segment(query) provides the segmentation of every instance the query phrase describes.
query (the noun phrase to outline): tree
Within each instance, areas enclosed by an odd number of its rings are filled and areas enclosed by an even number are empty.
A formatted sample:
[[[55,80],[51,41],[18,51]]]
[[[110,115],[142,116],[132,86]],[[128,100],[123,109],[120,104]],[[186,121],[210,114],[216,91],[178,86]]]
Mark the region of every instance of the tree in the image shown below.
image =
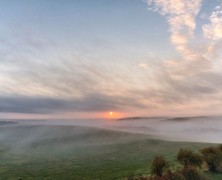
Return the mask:
[[[181,148],[178,153],[177,156],[177,160],[185,167],[189,166],[196,167],[201,167],[201,166],[203,162],[202,156],[197,153],[196,153],[189,149],[183,149]]]
[[[219,167],[222,162],[222,152],[219,148],[211,147],[206,147],[208,148],[201,149],[200,152],[202,153],[203,157],[207,164],[209,169],[209,171],[214,172],[216,172],[218,167]]]
[[[167,169],[169,163],[167,161],[163,156],[155,156],[151,164],[151,173],[154,175],[161,177],[166,169]]]

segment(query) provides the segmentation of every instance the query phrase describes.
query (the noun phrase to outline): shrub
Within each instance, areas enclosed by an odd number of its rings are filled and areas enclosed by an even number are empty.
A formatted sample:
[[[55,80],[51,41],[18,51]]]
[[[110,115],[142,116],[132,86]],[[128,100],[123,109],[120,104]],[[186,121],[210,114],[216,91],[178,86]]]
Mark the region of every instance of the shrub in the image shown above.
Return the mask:
[[[129,180],[151,180],[151,177],[147,176],[139,176],[137,177],[133,177],[126,179]]]
[[[221,143],[218,147],[219,151],[221,151],[222,153],[222,145]]]
[[[178,153],[177,156],[177,160],[185,167],[190,166],[197,167],[201,167],[202,163],[203,163],[203,159],[202,159],[201,155],[200,155],[197,153],[195,153],[191,150],[187,149],[183,149],[181,148]]]
[[[185,167],[181,170],[181,174],[184,176],[185,180],[201,180],[201,175],[200,177],[199,173],[196,168],[195,168],[191,166],[187,166]]]
[[[185,178],[181,172],[179,171],[173,172],[170,170],[168,171],[164,174],[164,177],[168,180],[185,180]]]
[[[167,169],[168,165],[168,163],[164,157],[162,156],[158,156],[154,157],[154,158],[151,164],[151,174],[161,177],[166,169]]]
[[[201,149],[200,151],[203,155],[203,157],[208,166],[209,170],[209,171],[214,172],[216,172],[218,167],[219,167],[222,162],[222,151],[218,148],[210,147],[206,147],[208,148]]]

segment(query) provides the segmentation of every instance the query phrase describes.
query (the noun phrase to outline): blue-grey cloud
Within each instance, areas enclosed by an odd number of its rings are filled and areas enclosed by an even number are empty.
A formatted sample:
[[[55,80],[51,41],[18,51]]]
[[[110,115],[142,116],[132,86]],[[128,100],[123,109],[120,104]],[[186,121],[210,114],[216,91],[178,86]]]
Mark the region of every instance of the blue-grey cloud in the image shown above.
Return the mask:
[[[47,97],[39,97],[17,96],[0,96],[0,112],[21,113],[47,114],[48,113],[71,112],[98,112],[112,110],[123,110],[128,107],[129,108],[141,108],[145,106],[136,100],[132,98],[124,97],[118,97],[110,96],[99,94],[91,94],[82,98],[70,99],[51,98]]]

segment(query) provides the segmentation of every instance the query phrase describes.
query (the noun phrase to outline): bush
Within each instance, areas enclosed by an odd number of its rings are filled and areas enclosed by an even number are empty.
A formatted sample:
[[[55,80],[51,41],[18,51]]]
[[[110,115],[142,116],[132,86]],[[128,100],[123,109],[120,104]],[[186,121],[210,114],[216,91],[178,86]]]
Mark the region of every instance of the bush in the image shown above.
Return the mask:
[[[165,173],[167,174],[164,174],[164,177],[168,180],[185,180],[185,178],[181,172],[179,171],[173,172],[170,170]]]
[[[177,160],[185,167],[190,166],[197,167],[201,167],[202,163],[203,163],[203,159],[202,159],[201,155],[200,155],[197,153],[195,153],[191,150],[187,149],[183,149],[181,148],[178,153],[177,156]]]
[[[206,147],[208,148],[201,149],[200,151],[203,155],[203,157],[208,166],[209,170],[209,171],[214,172],[216,172],[220,165],[221,165],[222,161],[222,151],[218,148],[210,147]]]
[[[219,151],[221,151],[222,153],[222,145],[221,143],[218,147]]]
[[[151,180],[151,177],[147,176],[140,176],[138,177],[133,177],[126,179],[129,180]]]
[[[168,163],[164,157],[162,156],[158,156],[154,157],[154,158],[151,164],[151,174],[161,177],[166,169],[167,169],[168,165]]]
[[[191,166],[187,166],[185,167],[181,170],[181,174],[184,176],[185,180],[201,180],[201,176],[200,176],[198,171],[196,170],[197,169]]]

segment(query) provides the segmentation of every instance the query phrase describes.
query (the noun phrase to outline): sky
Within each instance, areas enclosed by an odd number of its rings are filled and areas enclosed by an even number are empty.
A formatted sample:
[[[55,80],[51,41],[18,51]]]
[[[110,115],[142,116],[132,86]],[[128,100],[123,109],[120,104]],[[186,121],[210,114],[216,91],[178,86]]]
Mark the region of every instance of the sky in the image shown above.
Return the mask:
[[[112,111],[115,118],[129,116],[183,116],[206,115],[221,115],[222,101],[222,0],[92,0],[0,0],[0,114],[0,118],[72,118],[100,118],[109,117]]]

